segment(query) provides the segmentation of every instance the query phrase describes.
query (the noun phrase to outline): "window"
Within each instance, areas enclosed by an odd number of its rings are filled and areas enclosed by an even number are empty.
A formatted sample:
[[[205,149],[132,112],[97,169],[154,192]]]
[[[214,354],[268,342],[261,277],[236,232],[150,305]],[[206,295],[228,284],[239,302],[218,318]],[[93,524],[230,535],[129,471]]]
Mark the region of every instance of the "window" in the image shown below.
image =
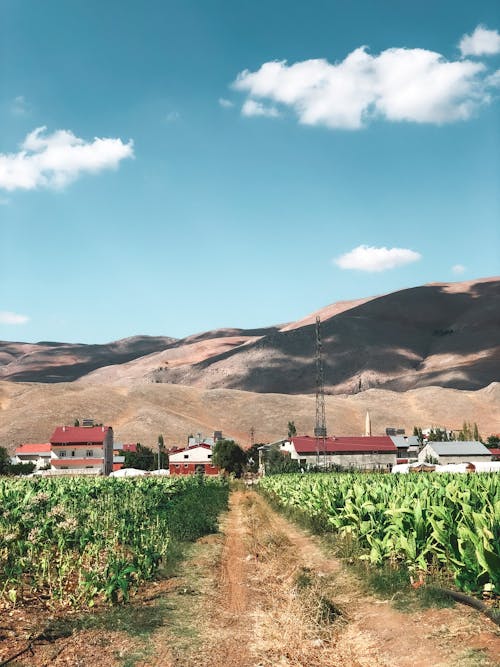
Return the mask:
[[[175,468],[178,469],[179,469],[180,465],[179,464],[175,464]]]
[[[184,464],[184,468],[188,468],[188,464]]]
[[[59,456],[60,458],[65,457],[66,457],[66,451],[60,451]]]
[[[188,459],[189,458],[189,454],[184,454],[184,459]]]
[[[210,452],[208,455],[207,453],[207,457],[210,459],[212,455]]]
[[[93,457],[93,450],[87,450],[86,455],[88,457]]]
[[[71,452],[71,456],[74,457],[75,457],[75,450],[72,450]]]

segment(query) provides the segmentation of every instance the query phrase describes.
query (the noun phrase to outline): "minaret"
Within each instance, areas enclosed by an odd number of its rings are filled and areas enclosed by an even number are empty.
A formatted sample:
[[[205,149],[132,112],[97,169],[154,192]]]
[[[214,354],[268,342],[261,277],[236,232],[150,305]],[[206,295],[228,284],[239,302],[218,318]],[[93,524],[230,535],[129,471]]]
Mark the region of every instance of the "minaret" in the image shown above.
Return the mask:
[[[368,437],[372,435],[371,430],[371,421],[369,411],[366,412],[365,427],[365,436]]]

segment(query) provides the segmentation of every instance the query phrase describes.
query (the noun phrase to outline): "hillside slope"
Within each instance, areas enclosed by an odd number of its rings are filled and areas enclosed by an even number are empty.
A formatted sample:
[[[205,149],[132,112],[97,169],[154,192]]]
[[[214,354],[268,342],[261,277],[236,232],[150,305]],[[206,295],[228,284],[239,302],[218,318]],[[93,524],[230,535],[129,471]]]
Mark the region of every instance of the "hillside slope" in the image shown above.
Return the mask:
[[[184,386],[153,384],[128,387],[72,383],[37,384],[0,382],[0,443],[11,450],[22,442],[46,442],[56,425],[73,423],[75,418],[90,417],[114,427],[116,440],[123,442],[140,442],[149,446],[156,446],[158,435],[163,434],[167,445],[184,444],[187,434],[201,432],[207,435],[220,428],[226,436],[235,438],[244,445],[249,445],[251,428],[255,428],[255,441],[260,442],[272,441],[286,435],[287,421],[294,420],[299,433],[312,433],[315,415],[315,396],[264,394],[221,389],[207,390]],[[481,390],[471,392],[433,387],[423,388],[402,393],[373,389],[351,396],[326,396],[326,415],[329,434],[358,435],[363,434],[366,411],[370,410],[373,434],[383,434],[387,426],[405,427],[411,433],[413,426],[446,425],[451,428],[460,428],[464,420],[478,423],[481,434],[488,435],[499,430],[498,409],[500,402],[500,383],[495,383]]]
[[[85,375],[97,368],[105,366],[125,363],[131,360],[163,349],[177,342],[175,338],[166,337],[134,336],[109,343],[98,345],[74,344],[54,342],[25,343],[0,341],[0,379],[21,382],[69,382]]]
[[[481,388],[500,378],[500,279],[494,278],[476,282],[429,285],[400,291],[357,304],[322,320],[322,334],[326,391],[330,393],[356,393],[372,387],[383,387],[399,391],[433,385],[464,389]],[[208,388],[231,388],[257,392],[310,393],[315,390],[314,352],[315,348],[314,323],[292,329],[289,325],[244,346],[222,352],[198,363],[165,369],[155,380]]]

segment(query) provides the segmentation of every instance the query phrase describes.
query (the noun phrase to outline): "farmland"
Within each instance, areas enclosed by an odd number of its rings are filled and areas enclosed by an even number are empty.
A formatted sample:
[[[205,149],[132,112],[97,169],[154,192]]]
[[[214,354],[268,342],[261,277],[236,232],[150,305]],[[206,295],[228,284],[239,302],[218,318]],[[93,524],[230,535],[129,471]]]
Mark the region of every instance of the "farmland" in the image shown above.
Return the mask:
[[[193,540],[216,529],[218,515],[227,505],[228,488],[224,481],[193,478],[173,479],[151,478],[132,480],[104,478],[28,479],[24,480],[0,479],[0,599],[4,604],[13,606],[24,601],[45,601],[49,604],[79,607],[91,606],[99,599],[111,602],[126,601],[132,591],[145,581],[151,579],[168,558],[169,550],[174,542]]]
[[[321,474],[317,475],[284,475],[265,478],[260,484],[266,494],[283,507],[294,510],[309,520],[317,531],[334,533],[342,541],[355,541],[361,552],[359,557],[376,566],[388,562],[406,567],[411,575],[439,571],[453,578],[456,586],[464,592],[479,594],[483,588],[500,590],[500,486],[498,475],[383,476],[376,474]]]

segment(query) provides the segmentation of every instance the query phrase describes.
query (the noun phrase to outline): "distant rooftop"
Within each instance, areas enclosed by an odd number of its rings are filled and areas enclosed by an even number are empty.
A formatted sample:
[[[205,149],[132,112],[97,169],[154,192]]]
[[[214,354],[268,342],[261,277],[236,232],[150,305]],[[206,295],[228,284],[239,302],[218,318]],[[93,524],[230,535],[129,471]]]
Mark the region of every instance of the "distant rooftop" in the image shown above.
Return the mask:
[[[491,455],[491,451],[478,441],[451,441],[449,442],[429,442],[428,445],[440,456],[455,456],[478,455]]]

